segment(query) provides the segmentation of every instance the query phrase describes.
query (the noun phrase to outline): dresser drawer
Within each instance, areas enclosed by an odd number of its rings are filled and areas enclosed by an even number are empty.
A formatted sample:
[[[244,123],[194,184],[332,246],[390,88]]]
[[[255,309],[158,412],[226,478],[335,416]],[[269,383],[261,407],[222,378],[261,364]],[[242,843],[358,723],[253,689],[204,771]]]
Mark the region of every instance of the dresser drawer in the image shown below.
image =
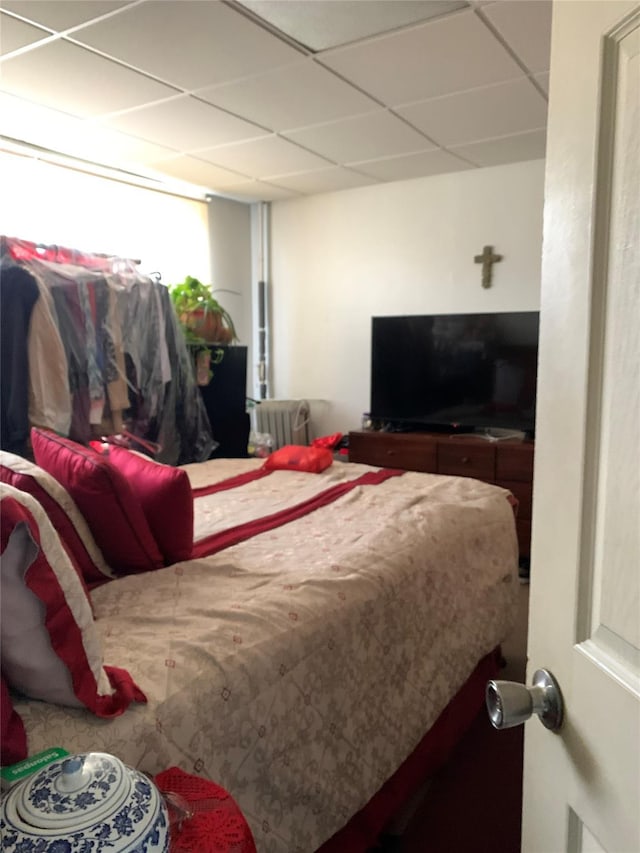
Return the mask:
[[[532,482],[534,462],[534,445],[530,443],[519,443],[507,443],[501,444],[497,447],[496,476],[497,480]]]
[[[430,473],[436,472],[437,464],[436,445],[435,441],[430,441],[419,435],[390,433],[351,433],[349,443],[349,460],[353,462],[361,462],[369,465]]]
[[[459,476],[465,476],[492,482],[495,477],[495,447],[481,442],[462,444],[452,441],[451,443],[441,442],[438,446],[438,473]]]

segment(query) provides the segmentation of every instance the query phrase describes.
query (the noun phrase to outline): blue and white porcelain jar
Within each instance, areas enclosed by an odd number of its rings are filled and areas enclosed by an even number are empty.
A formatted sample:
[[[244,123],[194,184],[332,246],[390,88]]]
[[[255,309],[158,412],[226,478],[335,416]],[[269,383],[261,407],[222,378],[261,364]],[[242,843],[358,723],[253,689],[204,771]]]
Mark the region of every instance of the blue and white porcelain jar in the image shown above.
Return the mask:
[[[147,777],[106,753],[89,753],[70,756],[52,763],[11,789],[0,804],[0,836],[2,853],[97,853],[104,850],[113,853],[166,853],[169,849],[169,822],[167,808],[159,791]]]

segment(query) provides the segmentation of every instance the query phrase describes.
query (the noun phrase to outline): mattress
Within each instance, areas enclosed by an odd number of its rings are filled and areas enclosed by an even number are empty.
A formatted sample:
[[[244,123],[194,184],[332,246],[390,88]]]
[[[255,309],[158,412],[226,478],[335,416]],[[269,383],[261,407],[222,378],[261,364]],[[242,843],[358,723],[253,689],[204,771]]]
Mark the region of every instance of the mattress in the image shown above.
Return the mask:
[[[130,575],[107,583],[92,592],[96,621],[105,648],[104,663],[127,668],[148,698],[147,704],[133,705],[120,717],[106,722],[84,711],[33,701],[14,701],[27,729],[30,752],[58,745],[74,752],[103,750],[150,774],[174,765],[216,781],[230,792],[247,818],[260,853],[310,853],[340,829],[374,794],[408,756],[481,659],[504,639],[515,621],[517,589],[517,543],[513,513],[506,490],[476,480],[408,472],[371,478],[372,467],[338,462],[320,474],[278,470],[260,477],[261,459],[220,459],[185,467],[195,491],[196,545],[210,537],[215,553],[141,575]],[[212,483],[223,487],[207,494]]]

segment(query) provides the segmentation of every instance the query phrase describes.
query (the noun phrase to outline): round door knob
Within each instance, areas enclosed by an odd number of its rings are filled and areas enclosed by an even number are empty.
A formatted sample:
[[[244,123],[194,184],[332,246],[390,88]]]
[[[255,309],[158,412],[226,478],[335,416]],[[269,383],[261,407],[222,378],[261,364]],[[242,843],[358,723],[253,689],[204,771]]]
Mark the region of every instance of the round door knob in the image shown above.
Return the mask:
[[[531,688],[516,682],[492,680],[487,683],[485,698],[490,720],[495,729],[506,729],[522,724],[535,713],[546,727],[556,732],[561,726],[563,718],[563,699],[558,683],[548,670],[537,670],[534,674]]]

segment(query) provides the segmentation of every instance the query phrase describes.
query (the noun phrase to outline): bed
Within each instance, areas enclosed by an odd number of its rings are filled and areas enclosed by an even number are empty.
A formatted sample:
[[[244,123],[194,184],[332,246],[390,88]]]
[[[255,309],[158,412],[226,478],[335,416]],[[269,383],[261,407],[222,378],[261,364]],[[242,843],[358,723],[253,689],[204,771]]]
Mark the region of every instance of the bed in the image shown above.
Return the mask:
[[[477,702],[479,693],[463,693],[480,660],[486,662],[511,629],[517,608],[517,545],[512,501],[506,490],[473,479],[394,471],[337,461],[320,471],[265,469],[263,459],[218,459],[183,467],[193,495],[194,556],[154,570],[119,576],[91,587],[93,618],[104,662],[126,670],[148,701],[131,703],[124,712],[108,720],[86,710],[13,695],[13,704],[25,727],[29,754],[57,745],[74,752],[105,751],[152,775],[172,765],[216,781],[232,794],[247,819],[260,853],[308,853],[320,849],[357,851],[357,843],[343,841],[355,818],[409,759],[458,694],[461,703]],[[421,756],[411,771],[415,777],[429,762]]]

